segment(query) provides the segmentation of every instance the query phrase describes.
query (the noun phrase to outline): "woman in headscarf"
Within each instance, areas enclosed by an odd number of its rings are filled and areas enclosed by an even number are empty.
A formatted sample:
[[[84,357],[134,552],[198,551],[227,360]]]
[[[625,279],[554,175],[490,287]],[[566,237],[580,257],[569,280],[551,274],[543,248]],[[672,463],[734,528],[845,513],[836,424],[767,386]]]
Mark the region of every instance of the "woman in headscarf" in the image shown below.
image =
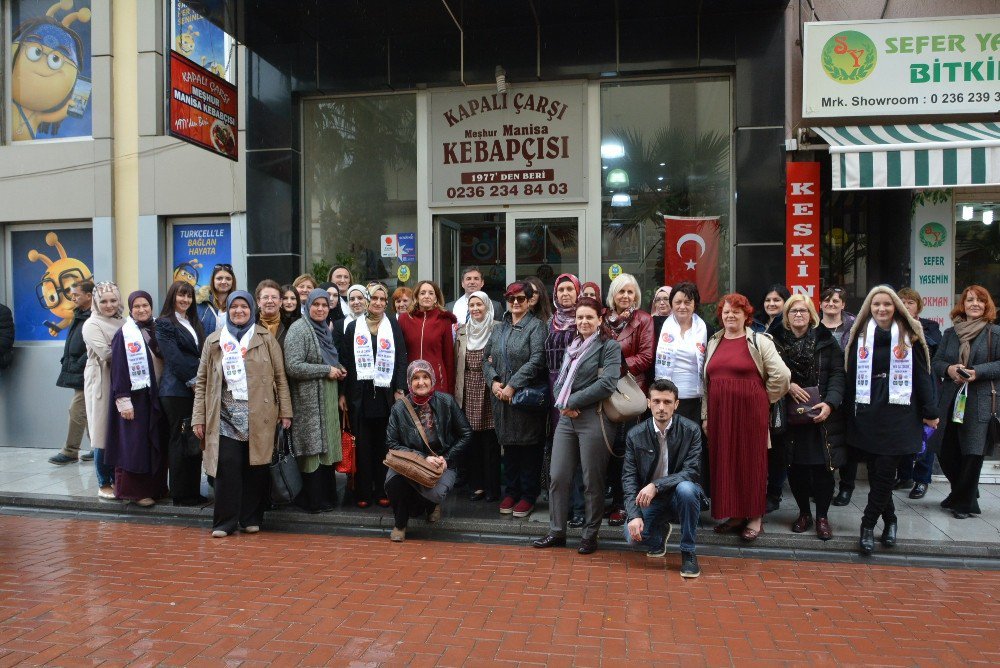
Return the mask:
[[[349,286],[347,293],[348,312],[344,313],[344,317],[342,325],[345,333],[349,324],[363,316],[368,308],[369,294],[367,288],[358,284]]]
[[[409,354],[411,359],[424,359],[434,367],[437,383],[435,390],[453,394],[455,381],[454,329],[457,323],[455,315],[445,309],[442,290],[433,281],[419,281],[415,288],[416,307],[406,314],[400,317],[398,321],[404,336]]]
[[[672,287],[664,285],[658,288],[655,292],[651,301],[650,315],[654,317],[668,317],[671,313],[671,297]]]
[[[110,366],[112,340],[125,323],[122,316],[123,308],[118,287],[114,282],[99,282],[94,286],[93,297],[94,304],[91,315],[83,325],[82,334],[87,350],[87,360],[84,372],[84,392],[88,431],[94,454],[95,468],[99,486],[98,497],[105,499],[113,499],[114,468],[105,464],[104,450],[108,425],[111,377]]]
[[[341,434],[338,407],[338,382],[347,374],[340,362],[334,336],[327,324],[331,303],[339,304],[339,297],[335,298],[320,287],[310,293],[306,303],[307,316],[294,323],[287,334],[284,347],[285,363],[293,409],[297,417],[292,428],[292,445],[303,476],[303,489],[296,503],[308,512],[326,512],[334,509],[337,504],[337,492],[333,466],[341,460]]]
[[[391,470],[387,471],[384,486],[394,512],[394,525],[389,538],[394,542],[402,542],[405,538],[409,517],[426,513],[428,523],[438,522],[441,515],[440,507],[456,479],[455,469],[471,437],[471,429],[461,409],[450,394],[434,391],[435,383],[433,366],[423,360],[414,360],[406,370],[408,394],[393,405],[388,423],[386,440],[388,449],[414,451],[425,456],[429,464],[444,467],[444,472],[436,487],[426,488]]]
[[[881,284],[869,292],[852,328],[846,353],[847,371],[845,404],[855,406],[848,414],[848,442],[866,455],[870,490],[861,521],[859,551],[862,556],[870,556],[874,550],[874,529],[879,518],[883,520],[882,544],[886,547],[895,546],[897,536],[897,520],[892,494],[899,462],[920,452],[923,439],[923,426],[937,428],[939,422],[935,384],[930,367],[930,358],[920,324],[910,316],[894,290]]]
[[[932,441],[933,449],[940,451],[939,463],[950,484],[950,493],[941,503],[942,508],[950,509],[954,517],[961,520],[980,513],[978,484],[984,456],[990,454],[987,442],[988,421],[995,402],[995,382],[1000,376],[1000,327],[994,324],[997,314],[995,305],[989,292],[982,286],[972,285],[965,288],[951,315],[953,326],[946,330],[933,360],[934,375],[945,379],[938,402],[938,412],[946,417],[945,426]]]
[[[635,277],[623,272],[611,282],[607,299],[608,308],[604,323],[621,348],[623,359],[621,376],[631,373],[645,396],[647,392],[648,373],[653,367],[655,350],[653,320],[651,316],[641,308],[641,290]],[[622,471],[625,449],[625,438],[629,430],[643,420],[643,415],[631,420],[617,425],[614,447],[614,455],[608,462],[608,481],[612,490],[612,501],[609,526],[623,526],[627,520],[622,483]]]
[[[586,282],[581,285],[581,296],[587,296],[596,299],[599,303],[603,303],[601,286],[595,282]]]
[[[112,339],[110,395],[114,402],[109,409],[109,425],[104,455],[106,463],[115,467],[114,495],[146,507],[154,505],[156,500],[167,495],[167,457],[158,392],[158,380],[162,372],[162,359],[155,331],[151,296],[145,291],[135,291],[128,296],[129,317]]]
[[[226,262],[214,265],[209,284],[198,289],[196,297],[198,314],[199,319],[206,334],[218,331],[223,327],[228,296],[238,288],[233,267]]]
[[[339,358],[347,372],[339,399],[340,409],[346,413],[356,438],[356,472],[354,476],[354,501],[359,508],[369,508],[374,497],[383,508],[390,505],[384,489],[386,469],[383,463],[387,449],[386,436],[390,410],[395,402],[404,396],[406,381],[407,348],[398,322],[385,314],[389,290],[380,284],[371,295],[365,287],[355,285],[348,290],[349,300],[360,298],[367,306],[367,310],[358,318],[347,323],[344,335],[340,340]]]
[[[208,336],[204,345],[196,383],[192,428],[197,436],[205,440],[204,460],[206,473],[215,477],[215,499],[212,536],[219,538],[232,534],[240,526],[245,533],[257,533],[268,501],[268,469],[274,449],[275,429],[279,421],[286,430],[292,426],[292,410],[281,347],[265,326],[255,324],[255,305],[252,295],[245,291],[237,291],[229,295],[226,328]]]
[[[205,336],[198,318],[194,301],[195,295],[193,287],[185,281],[175,281],[168,290],[159,317],[155,322],[156,336],[163,359],[164,365],[158,388],[159,400],[167,428],[166,446],[169,465],[169,486],[174,505],[200,505],[208,501],[200,492],[201,483],[202,454],[185,452],[184,422],[189,429],[194,397],[193,387],[196,378]]]
[[[499,499],[500,485],[500,450],[494,427],[492,408],[483,373],[483,357],[493,329],[494,321],[493,304],[485,292],[477,291],[468,296],[468,318],[458,329],[456,345],[456,373],[455,396],[459,407],[463,410],[472,430],[472,438],[467,457],[467,476],[472,492],[469,500],[477,501],[484,499],[491,502]]]

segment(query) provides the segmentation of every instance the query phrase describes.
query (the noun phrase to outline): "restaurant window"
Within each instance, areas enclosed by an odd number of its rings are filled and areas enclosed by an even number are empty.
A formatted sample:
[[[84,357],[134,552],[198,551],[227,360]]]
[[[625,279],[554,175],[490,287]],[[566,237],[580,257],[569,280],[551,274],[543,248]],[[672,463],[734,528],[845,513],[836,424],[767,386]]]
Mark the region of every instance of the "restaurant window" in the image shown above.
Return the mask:
[[[392,289],[402,285],[413,285],[417,276],[416,251],[417,206],[415,97],[411,95],[379,95],[303,101],[303,163],[306,269],[325,281],[328,268],[338,264],[349,267],[356,282],[383,281]]]
[[[985,287],[996,301],[1000,294],[1000,222],[997,218],[1000,213],[1000,202],[992,201],[960,201],[955,204],[955,279],[953,283],[957,299],[966,286],[975,284]]]
[[[731,124],[730,81],[726,78],[605,84],[601,91],[602,267],[601,281],[605,291],[617,270],[635,275],[643,292],[643,309],[647,309],[657,286],[688,280],[698,283],[704,305],[727,292],[730,286],[729,228],[731,195],[730,162]]]

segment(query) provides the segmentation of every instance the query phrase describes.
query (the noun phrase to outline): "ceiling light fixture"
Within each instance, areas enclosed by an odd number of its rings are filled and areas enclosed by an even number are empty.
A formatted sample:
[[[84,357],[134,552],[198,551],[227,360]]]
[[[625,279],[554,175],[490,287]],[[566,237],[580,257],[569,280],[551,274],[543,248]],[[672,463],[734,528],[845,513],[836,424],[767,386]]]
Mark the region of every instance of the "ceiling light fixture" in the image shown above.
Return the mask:
[[[962,208],[962,220],[968,221],[972,219],[974,213],[972,205],[964,205]]]

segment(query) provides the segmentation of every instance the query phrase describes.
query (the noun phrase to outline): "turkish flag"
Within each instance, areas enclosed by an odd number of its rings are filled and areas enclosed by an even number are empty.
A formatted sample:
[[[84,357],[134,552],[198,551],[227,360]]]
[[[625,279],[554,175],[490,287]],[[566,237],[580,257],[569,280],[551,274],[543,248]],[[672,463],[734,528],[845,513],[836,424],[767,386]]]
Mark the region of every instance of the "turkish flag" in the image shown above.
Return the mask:
[[[720,223],[719,217],[682,217],[665,215],[665,246],[664,253],[665,283],[672,286],[682,282],[691,282],[696,284],[703,304],[712,303],[719,298],[718,258],[720,235],[719,227]]]

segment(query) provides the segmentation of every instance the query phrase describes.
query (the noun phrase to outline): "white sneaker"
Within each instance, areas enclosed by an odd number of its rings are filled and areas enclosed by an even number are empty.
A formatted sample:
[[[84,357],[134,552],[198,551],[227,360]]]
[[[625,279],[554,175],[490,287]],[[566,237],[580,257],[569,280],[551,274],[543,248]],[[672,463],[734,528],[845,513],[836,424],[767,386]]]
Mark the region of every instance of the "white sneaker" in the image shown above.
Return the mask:
[[[248,534],[252,534],[260,532],[260,527],[256,525],[251,525],[243,528],[243,532]]]
[[[229,535],[226,531],[220,530],[215,530],[213,531],[212,532],[212,537],[215,538],[223,538],[228,536]]]
[[[98,492],[98,497],[101,499],[112,500],[116,499],[112,485],[106,485],[108,486],[101,487]]]

